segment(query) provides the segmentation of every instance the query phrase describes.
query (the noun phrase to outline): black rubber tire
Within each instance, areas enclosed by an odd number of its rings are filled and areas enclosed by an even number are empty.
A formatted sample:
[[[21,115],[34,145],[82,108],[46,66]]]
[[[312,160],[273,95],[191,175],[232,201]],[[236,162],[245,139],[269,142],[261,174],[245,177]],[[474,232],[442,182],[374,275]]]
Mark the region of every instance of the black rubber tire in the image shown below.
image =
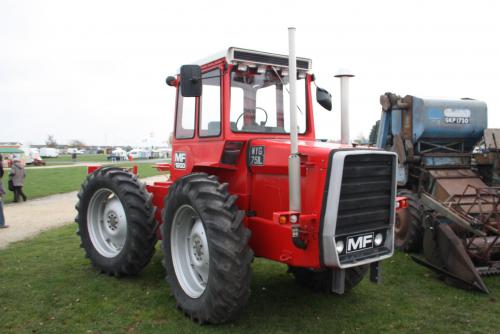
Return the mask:
[[[398,196],[405,196],[408,200],[408,208],[401,210],[407,210],[406,213],[409,219],[408,226],[405,236],[398,237],[396,230],[395,237],[395,248],[406,253],[414,252],[418,252],[422,249],[423,235],[424,232],[422,215],[420,202],[417,194],[410,190],[403,189],[398,191]],[[396,219],[398,220],[401,213],[396,213]]]
[[[239,311],[246,305],[250,295],[251,273],[251,263],[253,259],[253,251],[247,246],[252,232],[243,225],[244,211],[238,210],[235,204],[237,196],[228,194],[228,183],[220,184],[215,176],[210,176],[204,173],[193,173],[178,180],[170,187],[168,195],[165,199],[165,207],[163,212],[162,239],[162,248],[167,279],[177,303],[177,307],[195,322],[216,324],[226,322],[234,318]],[[185,293],[180,284],[175,273],[172,259],[170,243],[173,218],[178,208],[186,204],[190,205],[200,216],[206,233],[209,251],[209,270],[208,281],[204,291],[200,297],[192,298]]]
[[[289,271],[293,274],[298,284],[319,292],[331,292],[332,286],[332,279],[333,277],[331,269],[315,270],[309,268],[297,267],[289,267]],[[370,265],[362,265],[362,266],[347,268],[345,274],[345,292],[352,290],[355,286],[359,284],[367,273]]]
[[[81,240],[80,246],[85,250],[86,257],[90,259],[93,266],[102,272],[112,276],[122,276],[137,275],[150,261],[155,251],[156,237],[156,223],[154,219],[155,208],[152,203],[152,195],[148,193],[145,186],[136,176],[125,170],[114,167],[104,167],[88,175],[78,194],[79,200],[76,207],[78,213],[75,221],[78,225],[77,235],[79,235]],[[122,203],[127,219],[127,235],[123,249],[113,258],[103,257],[93,245],[87,227],[87,212],[90,200],[96,191],[105,187],[114,192]]]

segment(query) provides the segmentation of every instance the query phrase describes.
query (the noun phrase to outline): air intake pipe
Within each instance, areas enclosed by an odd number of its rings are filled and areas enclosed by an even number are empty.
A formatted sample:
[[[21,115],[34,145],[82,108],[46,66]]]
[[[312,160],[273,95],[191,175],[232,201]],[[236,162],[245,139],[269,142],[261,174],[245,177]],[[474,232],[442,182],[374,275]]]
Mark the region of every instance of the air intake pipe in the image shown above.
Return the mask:
[[[341,144],[350,145],[349,122],[349,78],[354,77],[354,75],[349,70],[345,69],[340,69],[334,77],[340,78],[341,90]]]

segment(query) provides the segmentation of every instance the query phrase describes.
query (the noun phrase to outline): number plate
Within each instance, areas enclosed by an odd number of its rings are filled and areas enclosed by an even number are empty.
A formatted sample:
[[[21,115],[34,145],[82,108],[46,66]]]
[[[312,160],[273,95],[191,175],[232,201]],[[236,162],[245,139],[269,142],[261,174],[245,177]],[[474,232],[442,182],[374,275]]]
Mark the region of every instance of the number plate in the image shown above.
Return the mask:
[[[468,124],[470,123],[470,119],[465,117],[445,117],[445,123],[460,124]]]

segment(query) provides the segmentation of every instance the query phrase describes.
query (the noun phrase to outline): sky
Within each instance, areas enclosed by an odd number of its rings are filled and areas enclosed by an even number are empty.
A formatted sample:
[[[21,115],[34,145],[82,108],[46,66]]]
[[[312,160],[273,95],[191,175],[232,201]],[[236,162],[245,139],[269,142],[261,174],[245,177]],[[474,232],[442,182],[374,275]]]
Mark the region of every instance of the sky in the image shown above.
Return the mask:
[[[288,52],[287,27],[296,26],[296,55],[311,58],[318,85],[333,94],[333,111],[329,112],[314,104],[317,137],[335,139],[340,138],[340,82],[333,76],[339,68],[349,68],[356,76],[350,81],[351,138],[367,135],[375,121],[380,118],[379,96],[385,92],[436,98],[476,98],[488,103],[489,127],[500,127],[500,1],[385,1],[218,1],[74,1],[0,0],[0,141],[17,141],[27,144],[43,144],[50,133],[62,145],[76,138],[90,145],[164,145],[173,127],[175,92],[164,80],[181,66],[233,46],[284,54]]]

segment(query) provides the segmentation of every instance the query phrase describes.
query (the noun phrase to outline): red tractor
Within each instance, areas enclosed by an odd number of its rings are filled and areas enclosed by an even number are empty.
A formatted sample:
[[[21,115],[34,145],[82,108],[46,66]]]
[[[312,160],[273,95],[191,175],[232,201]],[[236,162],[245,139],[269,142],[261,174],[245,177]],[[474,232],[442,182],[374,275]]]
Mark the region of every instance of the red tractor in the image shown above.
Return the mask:
[[[132,173],[116,167],[97,168],[88,175],[79,194],[77,221],[83,249],[94,266],[103,272],[114,276],[137,275],[151,260],[157,239],[161,239],[167,278],[179,308],[192,319],[201,323],[221,323],[230,320],[246,303],[250,295],[251,265],[254,256],[262,257],[286,264],[298,282],[314,288],[341,294],[357,285],[369,270],[371,281],[378,281],[378,262],[393,255],[393,234],[396,207],[404,204],[404,199],[396,201],[396,154],[386,151],[320,142],[315,137],[313,109],[311,59],[295,58],[294,43],[290,44],[290,56],[233,48],[198,65],[184,65],[177,76],[167,78],[167,84],[177,90],[172,158],[172,163],[158,166],[171,172],[168,181],[146,186]],[[331,110],[331,95],[318,87],[315,93],[319,104]],[[293,42],[293,29],[289,33]]]

